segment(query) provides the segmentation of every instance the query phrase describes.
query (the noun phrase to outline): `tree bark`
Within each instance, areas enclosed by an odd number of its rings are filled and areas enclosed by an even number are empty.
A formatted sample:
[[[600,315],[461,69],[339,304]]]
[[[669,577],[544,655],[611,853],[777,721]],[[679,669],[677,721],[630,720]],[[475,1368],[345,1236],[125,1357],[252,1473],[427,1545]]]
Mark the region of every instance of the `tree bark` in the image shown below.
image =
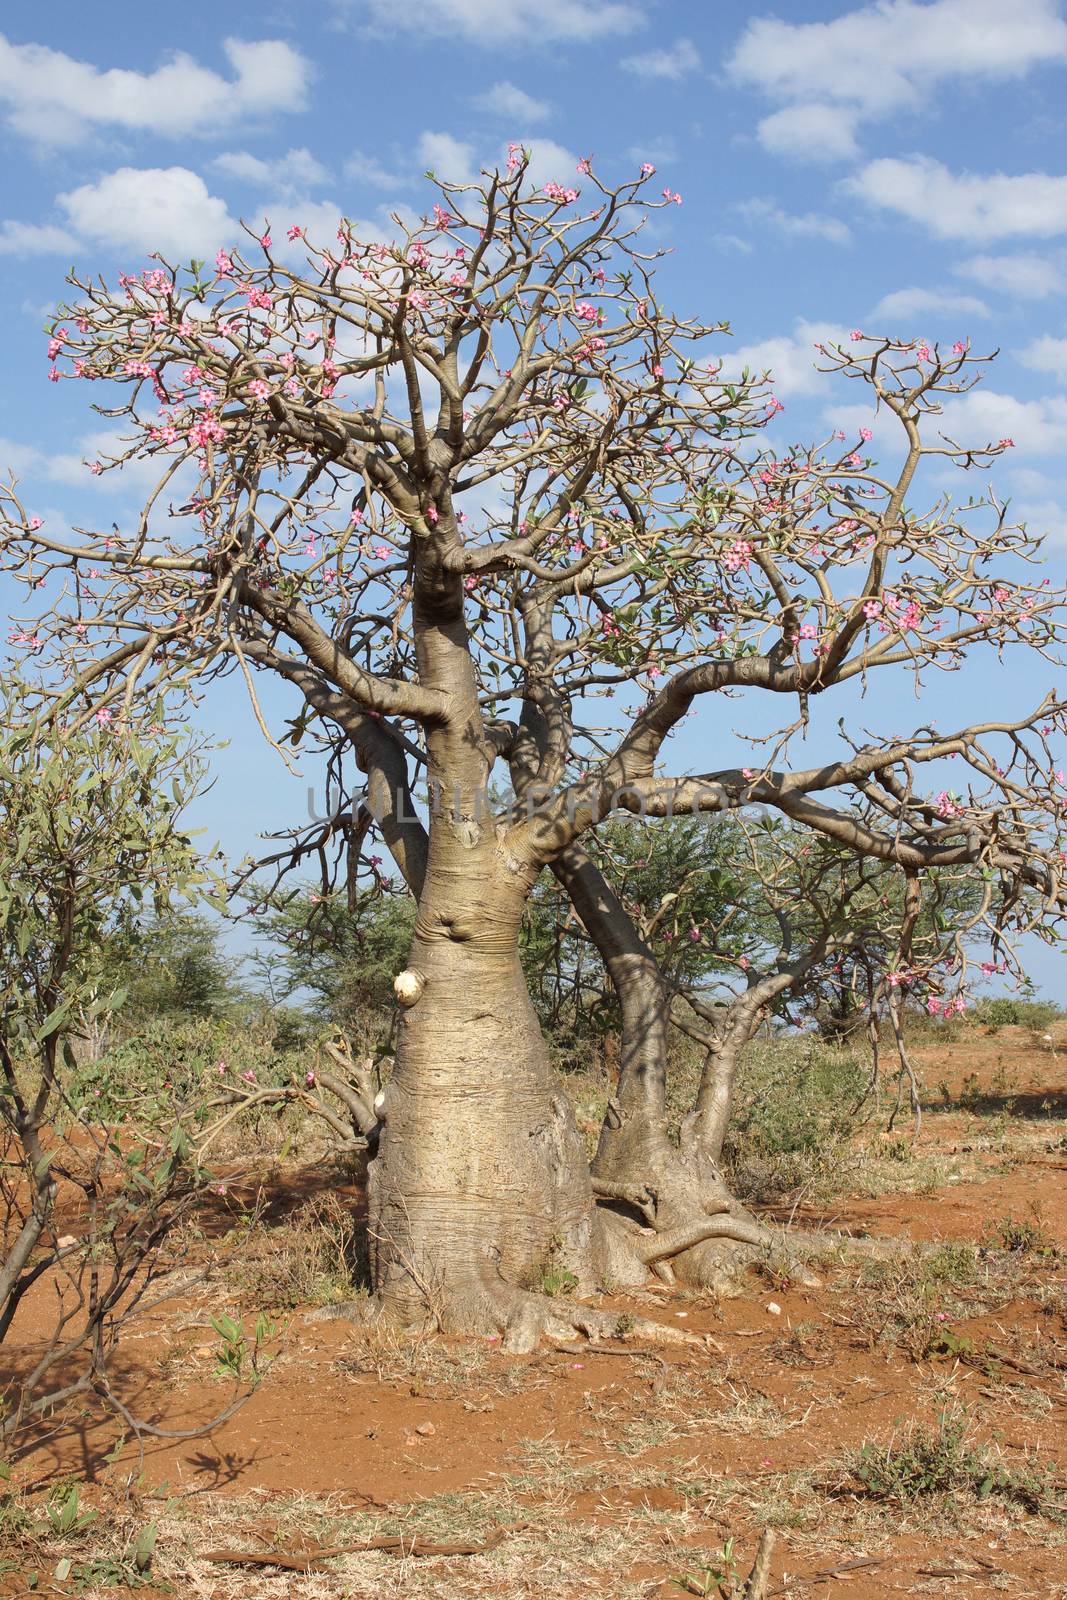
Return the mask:
[[[385,1093],[382,1136],[371,1172],[370,1226],[372,1283],[383,1305],[410,1321],[430,1315],[439,1325],[474,1330],[498,1325],[505,1286],[535,1290],[550,1269],[573,1274],[575,1288],[592,1291],[598,1280],[589,1164],[565,1095],[553,1074],[517,954],[523,893],[482,892],[430,866],[408,965],[425,981],[421,996],[399,1016],[395,1069]]]
[[[668,1134],[666,1083],[671,997],[655,959],[629,915],[592,860],[580,846],[571,845],[553,867],[601,955],[618,996],[621,1016],[620,1072],[616,1091],[608,1105],[593,1166],[594,1183],[606,1204],[679,1243],[679,1247],[663,1253],[659,1273],[706,1287],[722,1288],[735,1277],[738,1257],[764,1242],[764,1231],[730,1192],[718,1168],[718,1149],[704,1142],[702,1121],[691,1122],[689,1136],[676,1145]],[[640,1259],[657,1259],[646,1243],[637,1248]],[[682,1248],[679,1242],[699,1234],[703,1226],[707,1236]]]

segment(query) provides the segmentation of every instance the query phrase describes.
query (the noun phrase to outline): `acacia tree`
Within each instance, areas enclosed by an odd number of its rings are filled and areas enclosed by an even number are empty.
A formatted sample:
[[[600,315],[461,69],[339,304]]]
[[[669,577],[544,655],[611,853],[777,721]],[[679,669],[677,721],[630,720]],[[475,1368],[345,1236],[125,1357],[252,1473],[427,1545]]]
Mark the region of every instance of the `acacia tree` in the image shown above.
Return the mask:
[[[287,678],[313,712],[344,729],[387,846],[419,905],[408,965],[395,984],[403,1009],[370,1188],[371,1270],[379,1306],[472,1330],[499,1327],[520,1347],[560,1312],[528,1289],[552,1255],[587,1289],[708,1238],[750,1237],[748,1221],[725,1208],[713,1158],[648,1135],[664,1117],[657,1000],[636,1000],[617,1096],[621,1112],[605,1126],[596,1167],[616,1186],[675,1195],[655,1212],[653,1241],[617,1209],[596,1207],[588,1161],[550,1067],[517,952],[524,905],[542,869],[554,870],[585,918],[609,885],[589,864],[582,838],[614,809],[646,816],[759,807],[910,874],[960,864],[986,875],[993,930],[1063,910],[1060,798],[1047,739],[1066,719],[1055,694],[979,726],[843,739],[816,767],[789,760],[814,702],[893,667],[908,677],[964,667],[972,648],[1023,646],[1034,663],[1052,657],[1058,597],[1026,567],[1037,546],[991,493],[958,509],[941,495],[919,502],[921,465],[985,468],[1011,441],[971,448],[929,431],[930,419],[981,375],[972,353],[863,336],[823,350],[824,366],[859,383],[902,427],[899,465],[880,474],[857,439],[768,450],[760,429],[780,407],[763,380],[728,381],[715,354],[727,328],[673,315],[658,305],[639,227],[647,211],[679,197],[645,198],[651,172],[612,188],[581,162],[576,186],[532,186],[517,146],[506,168],[470,185],[439,184],[431,216],[390,242],[357,240],[347,222],[324,250],[288,229],[301,261],[249,229],[250,245],[180,271],[165,260],[117,285],[74,277],[75,299],[49,341],[56,376],[101,384],[129,442],[93,471],[156,458],[161,478],[134,527],[54,538],[10,490],[2,539],[8,566],[54,603],[15,635],[63,665],[60,701],[88,717],[162,683],[241,671],[263,729],[256,672]],[[661,774],[670,740],[690,712],[715,750],[698,775]],[[619,992],[637,994],[641,955],[615,920]],[[488,784],[496,761],[507,761],[519,804],[494,808]],[[746,727],[726,763],[725,707],[738,695]],[[786,701],[792,719],[769,735],[757,704]],[[425,826],[411,803],[420,761],[432,798]]]

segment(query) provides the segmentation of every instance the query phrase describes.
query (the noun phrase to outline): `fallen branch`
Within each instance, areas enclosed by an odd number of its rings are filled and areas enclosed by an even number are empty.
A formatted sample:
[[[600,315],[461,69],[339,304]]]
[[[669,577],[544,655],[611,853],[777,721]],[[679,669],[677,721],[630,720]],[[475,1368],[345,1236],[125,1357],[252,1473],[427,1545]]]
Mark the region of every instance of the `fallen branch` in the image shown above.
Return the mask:
[[[797,1588],[828,1581],[860,1571],[874,1568],[885,1564],[887,1557],[863,1557],[831,1566],[806,1575],[790,1577],[789,1582],[768,1592],[768,1600],[774,1597],[790,1593]]]
[[[306,1553],[213,1551],[205,1553],[200,1559],[215,1563],[262,1568],[274,1567],[294,1571],[307,1571],[337,1557],[353,1553],[380,1551],[408,1557],[459,1556],[479,1555],[491,1551],[501,1544],[507,1531],[499,1527],[481,1543],[425,1541],[418,1536],[387,1536],[342,1546],[324,1547]]]

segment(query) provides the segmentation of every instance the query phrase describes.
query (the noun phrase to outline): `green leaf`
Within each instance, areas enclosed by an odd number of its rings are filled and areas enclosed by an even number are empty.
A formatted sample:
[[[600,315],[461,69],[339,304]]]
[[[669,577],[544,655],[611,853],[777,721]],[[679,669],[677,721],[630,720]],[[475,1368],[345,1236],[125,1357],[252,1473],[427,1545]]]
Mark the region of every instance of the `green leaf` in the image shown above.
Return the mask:
[[[142,1529],[135,1544],[133,1555],[133,1562],[138,1571],[146,1573],[150,1570],[158,1533],[157,1523],[152,1522]]]
[[[67,998],[51,1011],[41,1024],[35,1034],[35,1040],[39,1043],[46,1039],[62,1025],[71,1010],[72,1000]]]

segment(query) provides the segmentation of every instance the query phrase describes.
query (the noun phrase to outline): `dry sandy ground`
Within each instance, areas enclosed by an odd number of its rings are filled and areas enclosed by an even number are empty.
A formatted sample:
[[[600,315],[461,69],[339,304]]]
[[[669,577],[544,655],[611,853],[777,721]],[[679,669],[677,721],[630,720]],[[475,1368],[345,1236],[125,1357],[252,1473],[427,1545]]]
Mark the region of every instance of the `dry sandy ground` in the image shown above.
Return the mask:
[[[215,1597],[493,1597],[562,1600],[739,1593],[763,1528],[777,1534],[768,1596],[877,1600],[889,1595],[1067,1596],[1067,1193],[1067,1027],[1058,1027],[1052,1042],[1008,1028],[920,1056],[930,1104],[919,1145],[869,1134],[833,1206],[797,1210],[793,1224],[825,1225],[886,1238],[984,1247],[864,1262],[833,1255],[819,1266],[822,1286],[803,1290],[775,1271],[751,1277],[730,1301],[652,1293],[618,1306],[690,1332],[687,1346],[547,1350],[519,1359],[493,1345],[402,1338],[288,1311],[275,1367],[234,1418],[201,1439],[117,1444],[118,1428],[60,1415],[14,1465],[15,1488],[38,1532],[0,1521],[0,1594],[109,1592],[107,1567],[149,1521],[158,1526],[152,1585],[138,1592]],[[162,1426],[175,1429],[212,1415],[223,1399],[209,1314],[225,1303],[225,1277],[148,1318],[122,1348],[123,1393]],[[944,1484],[902,1500],[880,1494],[879,1449],[898,1465],[913,1425],[963,1433]],[[210,1551],[306,1553],[400,1535],[400,1550],[350,1551],[303,1571],[233,1566],[205,1559]],[[41,1507],[72,1476],[98,1518],[78,1537],[40,1538]],[[266,1227],[316,1183],[315,1173],[273,1175]],[[463,1556],[408,1554],[414,1537],[493,1548]],[[29,1308],[10,1361],[29,1357],[42,1304]],[[208,1241],[223,1263],[248,1242]],[[865,1444],[871,1482],[855,1475]]]

